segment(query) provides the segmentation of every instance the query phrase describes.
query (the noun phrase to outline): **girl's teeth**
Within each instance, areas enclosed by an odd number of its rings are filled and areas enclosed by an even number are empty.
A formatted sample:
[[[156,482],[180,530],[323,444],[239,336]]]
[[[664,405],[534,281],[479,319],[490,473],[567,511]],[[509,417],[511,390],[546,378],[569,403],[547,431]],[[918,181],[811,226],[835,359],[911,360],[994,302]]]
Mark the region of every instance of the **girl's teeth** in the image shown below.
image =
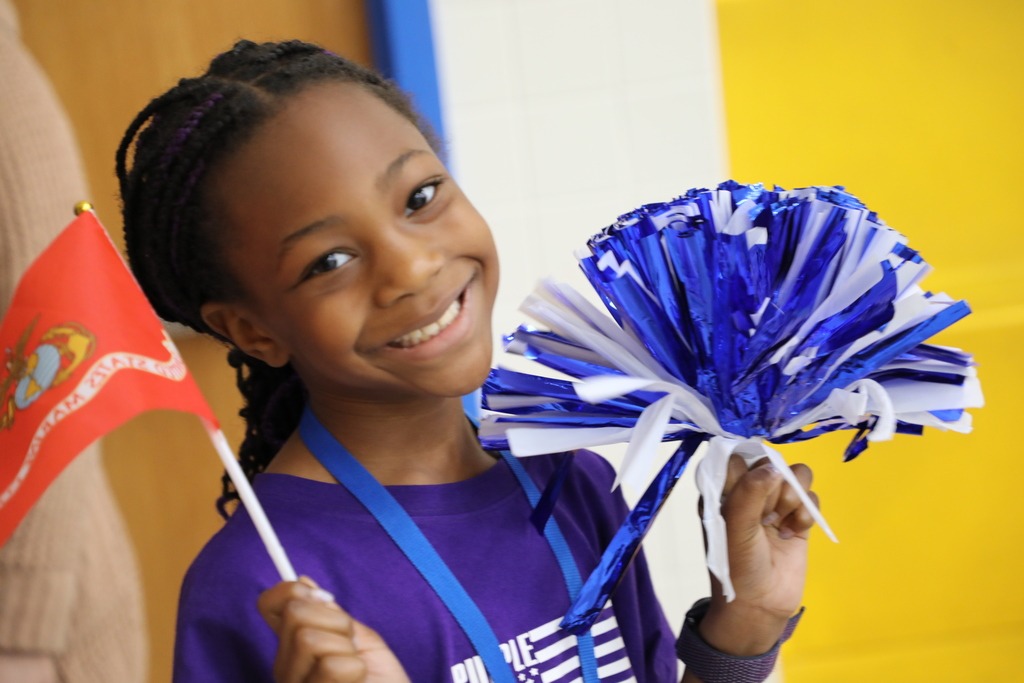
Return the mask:
[[[434,337],[442,331],[453,322],[458,315],[461,309],[461,304],[459,300],[455,300],[437,321],[401,337],[393,341],[388,345],[404,348],[409,348],[425,342]]]

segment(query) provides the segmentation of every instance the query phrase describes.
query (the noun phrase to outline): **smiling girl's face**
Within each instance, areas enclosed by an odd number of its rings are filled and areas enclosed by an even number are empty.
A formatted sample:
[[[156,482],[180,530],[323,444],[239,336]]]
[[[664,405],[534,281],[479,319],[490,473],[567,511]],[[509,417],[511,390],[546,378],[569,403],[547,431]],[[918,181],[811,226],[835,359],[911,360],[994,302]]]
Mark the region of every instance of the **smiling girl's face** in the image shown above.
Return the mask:
[[[240,299],[204,304],[203,318],[249,354],[277,367],[290,361],[315,401],[389,403],[468,393],[481,384],[491,363],[491,313],[498,282],[497,254],[487,224],[463,194],[415,126],[358,85],[325,82],[312,85],[294,95],[245,144],[216,167],[205,192],[215,222],[221,231],[226,265],[244,293]]]

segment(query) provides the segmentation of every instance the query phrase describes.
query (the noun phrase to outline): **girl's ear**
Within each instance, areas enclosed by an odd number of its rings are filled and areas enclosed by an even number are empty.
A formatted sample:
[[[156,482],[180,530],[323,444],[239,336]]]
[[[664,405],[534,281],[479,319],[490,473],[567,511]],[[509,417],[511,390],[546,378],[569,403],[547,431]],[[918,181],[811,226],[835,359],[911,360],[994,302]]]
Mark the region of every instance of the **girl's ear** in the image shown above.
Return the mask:
[[[206,324],[219,334],[229,339],[244,353],[273,367],[282,367],[288,363],[289,355],[286,349],[268,332],[252,319],[246,310],[237,304],[226,302],[207,302],[202,305],[200,310],[201,316]]]

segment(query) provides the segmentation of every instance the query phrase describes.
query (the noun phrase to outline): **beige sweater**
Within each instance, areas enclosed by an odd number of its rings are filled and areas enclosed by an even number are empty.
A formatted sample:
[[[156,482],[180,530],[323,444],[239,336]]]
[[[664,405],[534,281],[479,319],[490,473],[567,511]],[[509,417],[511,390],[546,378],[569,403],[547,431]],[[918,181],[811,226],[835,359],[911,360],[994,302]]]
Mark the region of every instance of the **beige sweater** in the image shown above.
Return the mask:
[[[41,662],[64,683],[141,683],[146,673],[145,637],[137,567],[124,526],[103,471],[98,447],[90,447],[59,476],[0,551],[0,659]],[[88,197],[83,172],[70,124],[45,76],[19,40],[16,15],[8,0],[0,0],[0,316],[6,310],[18,278],[29,263],[71,218],[74,202]],[[10,679],[13,674],[0,671],[0,680]]]

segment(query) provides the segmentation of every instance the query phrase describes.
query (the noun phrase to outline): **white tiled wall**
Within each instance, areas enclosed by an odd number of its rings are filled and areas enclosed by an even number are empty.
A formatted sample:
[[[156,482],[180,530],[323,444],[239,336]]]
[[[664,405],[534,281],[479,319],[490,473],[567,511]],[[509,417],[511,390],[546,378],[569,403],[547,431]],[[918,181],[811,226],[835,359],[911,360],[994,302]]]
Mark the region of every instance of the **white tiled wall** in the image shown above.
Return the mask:
[[[432,0],[433,23],[451,163],[460,184],[492,225],[502,259],[503,277],[495,317],[496,334],[509,331],[522,320],[516,308],[538,279],[550,274],[586,287],[571,255],[588,237],[626,211],[642,203],[665,200],[694,186],[711,186],[727,177],[714,10],[710,0]],[[691,472],[679,485],[645,545],[662,601],[675,627],[689,604],[708,590]]]

